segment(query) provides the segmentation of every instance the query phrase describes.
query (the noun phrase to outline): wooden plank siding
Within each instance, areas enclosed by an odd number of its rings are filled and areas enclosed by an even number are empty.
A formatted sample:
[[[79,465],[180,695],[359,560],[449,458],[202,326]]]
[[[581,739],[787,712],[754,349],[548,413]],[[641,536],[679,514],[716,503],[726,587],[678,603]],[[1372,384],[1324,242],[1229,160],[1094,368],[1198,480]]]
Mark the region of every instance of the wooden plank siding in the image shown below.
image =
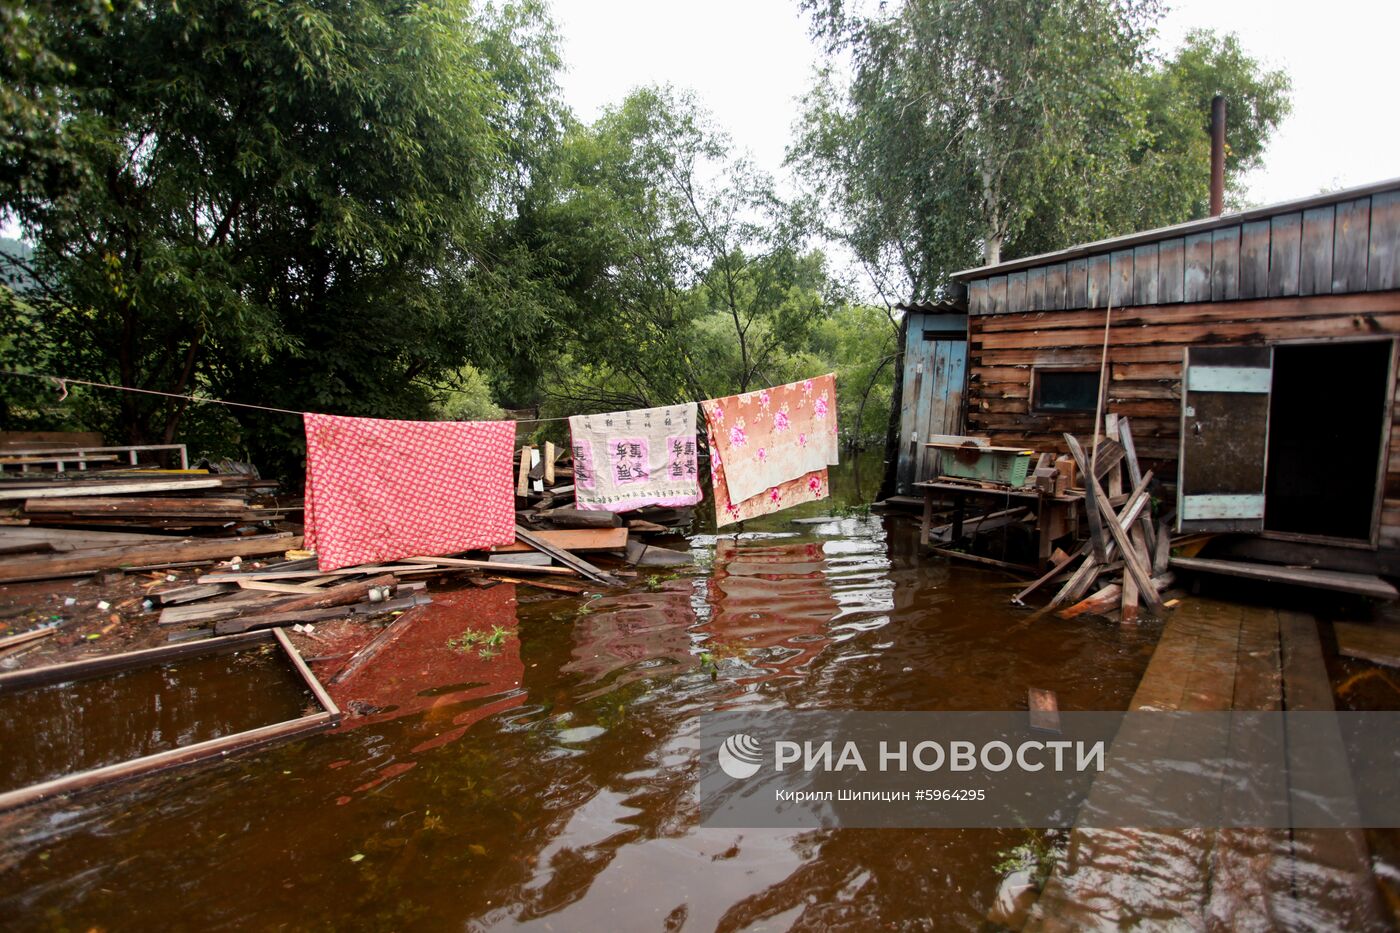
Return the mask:
[[[968,287],[970,341],[964,433],[990,436],[993,444],[1063,452],[1062,432],[1091,433],[1092,414],[1035,412],[1029,407],[1034,366],[1098,367],[1106,307],[1113,306],[1106,398],[1109,410],[1132,417],[1138,451],[1166,484],[1175,483],[1179,438],[1182,359],[1186,346],[1255,345],[1293,341],[1400,337],[1400,184],[1389,183],[1267,209],[1076,247],[1053,254],[957,275]],[[1381,525],[1381,544],[1400,548],[1400,431],[1390,431]],[[1393,415],[1400,419],[1399,389]]]
[[[1395,290],[1400,289],[1400,190],[1396,190],[1237,224],[1115,250],[967,281],[969,310],[972,315],[1020,313],[1029,311],[1094,309],[1108,307],[1145,306]]]
[[[1400,290],[1336,296],[1304,296],[1114,308],[1110,336],[1106,410],[1131,417],[1138,453],[1168,486],[1175,482],[1179,440],[1182,360],[1186,346],[1277,343],[1286,341],[1400,337]],[[1104,309],[1054,311],[970,317],[966,433],[989,436],[993,445],[1024,446],[1040,451],[1065,452],[1061,433],[1091,434],[1091,413],[1037,413],[1030,406],[1031,373],[1036,366],[1099,366]],[[1400,546],[1400,431],[1390,432],[1389,462],[1382,522],[1382,545]]]

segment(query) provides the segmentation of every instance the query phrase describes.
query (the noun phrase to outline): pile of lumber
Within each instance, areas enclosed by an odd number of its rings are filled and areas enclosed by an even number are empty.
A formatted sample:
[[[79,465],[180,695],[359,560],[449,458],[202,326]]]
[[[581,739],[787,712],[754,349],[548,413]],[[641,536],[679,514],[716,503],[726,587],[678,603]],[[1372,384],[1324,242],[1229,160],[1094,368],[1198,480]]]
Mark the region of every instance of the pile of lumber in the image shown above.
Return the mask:
[[[1104,437],[1092,456],[1086,455],[1082,443],[1070,433],[1063,436],[1085,485],[1085,507],[1090,535],[1072,554],[1058,553],[1053,568],[1012,597],[1018,605],[1036,591],[1068,574],[1068,578],[1041,612],[1055,611],[1064,619],[1086,614],[1117,616],[1124,622],[1136,621],[1141,606],[1158,613],[1167,606],[1161,594],[1174,582],[1169,568],[1171,544],[1168,521],[1153,523],[1149,490],[1153,474],[1141,472],[1128,419],[1109,414],[1106,419]]]
[[[272,498],[278,483],[246,474],[218,474],[201,471],[113,470],[0,476],[0,518],[6,526],[15,527],[108,530],[115,528],[155,533],[192,532],[219,534],[247,533],[247,528],[286,519],[288,510]]]

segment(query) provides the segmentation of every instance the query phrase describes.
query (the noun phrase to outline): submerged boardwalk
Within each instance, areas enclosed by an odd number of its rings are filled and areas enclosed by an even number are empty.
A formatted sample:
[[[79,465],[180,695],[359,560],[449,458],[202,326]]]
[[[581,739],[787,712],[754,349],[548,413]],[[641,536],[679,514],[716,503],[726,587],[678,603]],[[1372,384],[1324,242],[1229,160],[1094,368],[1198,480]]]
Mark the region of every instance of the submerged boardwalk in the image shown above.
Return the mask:
[[[1035,932],[1133,927],[1209,930],[1341,929],[1358,930],[1387,929],[1362,832],[1338,830],[1201,829],[1178,830],[1078,829],[1072,832],[1067,855],[1048,881],[1024,928]],[[1334,707],[1314,618],[1303,614],[1192,599],[1170,618],[1131,704],[1131,710],[1212,711],[1330,710]]]

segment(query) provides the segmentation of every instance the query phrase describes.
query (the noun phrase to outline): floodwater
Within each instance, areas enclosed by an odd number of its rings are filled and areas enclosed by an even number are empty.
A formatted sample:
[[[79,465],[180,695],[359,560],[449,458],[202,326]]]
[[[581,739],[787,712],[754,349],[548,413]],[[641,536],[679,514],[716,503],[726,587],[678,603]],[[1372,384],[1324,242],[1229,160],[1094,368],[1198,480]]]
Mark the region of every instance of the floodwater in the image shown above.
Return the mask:
[[[8,791],[66,775],[305,716],[314,699],[279,647],[262,643],[241,650],[195,657],[120,673],[31,688],[0,696],[0,791]]]
[[[1007,604],[1013,589],[1001,573],[918,558],[913,521],[863,512],[850,467],[832,476],[835,499],[748,523],[742,537],[702,535],[690,540],[701,566],[693,573],[658,574],[599,598],[551,597],[513,585],[440,593],[393,649],[333,690],[338,701],[363,713],[342,728],[215,765],[158,775],[4,818],[0,825],[0,926],[16,929],[271,929],[406,930],[524,928],[548,930],[974,929],[985,926],[1013,847],[1043,842],[1043,833],[1014,830],[730,830],[699,827],[693,794],[695,717],[714,710],[1024,710],[1028,686],[1053,689],[1063,709],[1125,709],[1160,629],[1048,618],[1032,623]],[[491,644],[460,645],[461,634],[502,629]],[[790,519],[833,513],[830,522],[795,525]],[[868,495],[878,462],[864,462]]]

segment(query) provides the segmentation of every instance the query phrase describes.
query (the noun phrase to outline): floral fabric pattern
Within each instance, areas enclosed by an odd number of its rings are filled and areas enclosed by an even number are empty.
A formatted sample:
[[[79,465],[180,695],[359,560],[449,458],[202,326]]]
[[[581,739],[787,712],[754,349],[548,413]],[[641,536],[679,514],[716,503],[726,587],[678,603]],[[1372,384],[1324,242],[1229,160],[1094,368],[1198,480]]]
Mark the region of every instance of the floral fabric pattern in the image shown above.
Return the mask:
[[[701,404],[707,418],[717,524],[721,526],[828,496],[828,466],[838,463],[838,440],[835,410],[835,375],[829,375],[745,394],[710,400]]]

